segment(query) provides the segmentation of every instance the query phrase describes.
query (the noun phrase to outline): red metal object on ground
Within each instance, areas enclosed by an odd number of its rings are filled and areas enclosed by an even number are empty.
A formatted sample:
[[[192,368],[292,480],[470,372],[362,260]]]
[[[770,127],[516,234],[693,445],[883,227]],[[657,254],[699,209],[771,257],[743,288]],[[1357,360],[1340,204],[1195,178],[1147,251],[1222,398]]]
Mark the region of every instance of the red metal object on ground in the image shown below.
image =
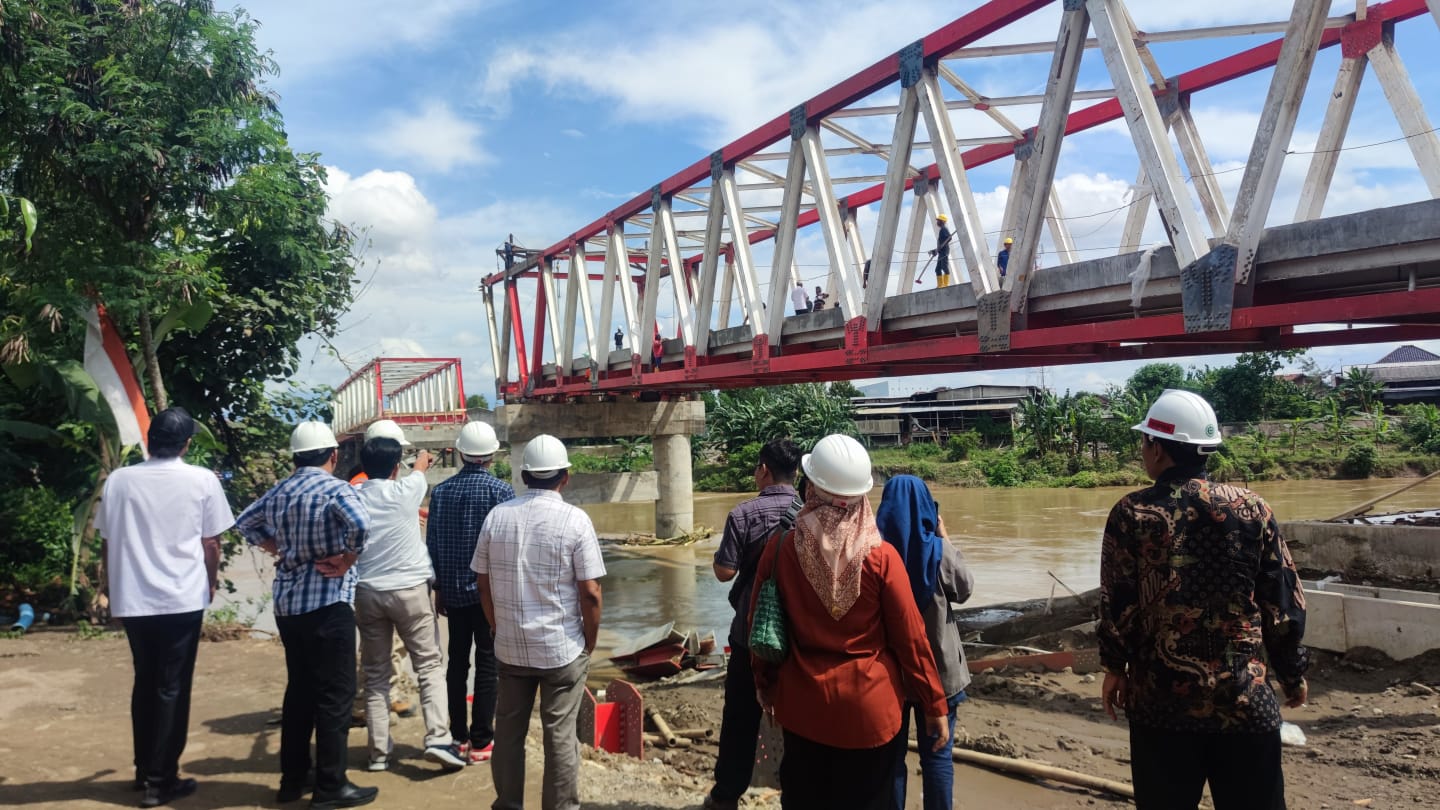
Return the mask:
[[[643,760],[643,700],[634,686],[623,680],[615,680],[610,683],[606,690],[607,701],[601,704],[588,688],[584,694],[577,723],[577,736],[580,742],[613,753],[624,753]]]

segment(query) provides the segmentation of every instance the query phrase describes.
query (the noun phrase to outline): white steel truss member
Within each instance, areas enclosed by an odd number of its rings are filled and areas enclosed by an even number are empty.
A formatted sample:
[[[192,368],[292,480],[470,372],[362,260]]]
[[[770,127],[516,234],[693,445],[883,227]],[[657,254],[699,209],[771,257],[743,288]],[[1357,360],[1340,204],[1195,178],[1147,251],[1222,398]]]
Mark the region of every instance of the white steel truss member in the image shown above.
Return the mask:
[[[947,196],[953,218],[954,232],[951,244],[958,242],[965,260],[976,299],[998,289],[998,272],[983,240],[983,228],[974,196],[957,149],[952,126],[935,70],[926,67],[919,81],[920,104],[930,136],[940,180]]]
[[[1435,20],[1438,26],[1440,26],[1440,0],[1426,0],[1427,6]]]
[[[1440,141],[1426,113],[1420,97],[1413,86],[1394,46],[1392,27],[1387,25],[1382,35],[1381,42],[1368,53],[1369,60],[1394,113],[1432,197],[1440,197]]]
[[[893,132],[891,152],[880,207],[869,281],[866,287],[863,314],[869,329],[878,328],[881,320],[905,193],[905,186],[919,114],[918,91],[914,81],[918,76],[906,73],[902,67],[902,86],[899,108]],[[925,222],[923,215],[925,207],[922,190],[928,183],[917,180],[914,206],[916,213],[912,218],[899,293],[905,294],[913,283],[916,261]],[[908,57],[902,52],[902,62]]]
[[[503,291],[505,298],[501,304],[500,349],[496,375],[498,380],[508,380],[509,376],[512,336],[512,315],[510,305],[509,293],[515,283],[514,279],[507,279],[504,283]]]
[[[1049,195],[1049,202],[1046,215],[1048,228],[1059,260],[1059,264],[1064,265],[1078,262],[1079,258],[1068,228],[1065,224],[1065,217],[1063,208],[1058,194],[1052,185]]]
[[[1324,29],[1327,7],[1312,0],[1296,0],[1290,24],[1286,32],[1235,204],[1225,241],[1238,252],[1234,260],[1234,281],[1244,289],[1251,289],[1256,246],[1263,231],[1317,51]],[[1247,306],[1249,302],[1243,298],[1236,303]]]
[[[539,262],[540,268],[541,293],[544,299],[548,330],[551,341],[552,357],[557,366],[562,362],[561,302],[557,295],[552,260],[548,257],[542,257]],[[561,366],[561,373],[568,373],[568,369]]]
[[[1191,112],[1189,95],[1178,98],[1177,111],[1171,121],[1177,142],[1189,168],[1195,189],[1214,235],[1218,236],[1226,233],[1230,219],[1230,211],[1227,203]]]
[[[725,214],[728,218],[734,262],[733,272],[739,289],[742,304],[747,314],[755,337],[765,335],[764,308],[761,302],[756,274],[745,221],[745,210],[741,202],[733,167],[723,167],[719,174],[718,181]]]
[[[920,269],[919,262],[923,237],[927,231],[928,223],[934,219],[928,182],[923,176],[915,183],[909,227],[907,231],[906,250],[902,276],[896,293],[901,295],[909,293],[917,283],[917,273]],[[872,280],[874,277],[874,270],[872,266]]]
[[[803,145],[799,139],[792,138],[780,214],[772,257],[769,333],[779,336],[782,330],[788,285],[780,283],[783,273],[796,274],[794,263],[794,248],[802,193],[806,193]]]
[[[1315,149],[1300,195],[1295,217],[1297,223],[1321,217],[1331,182],[1335,173],[1345,138],[1365,72],[1368,58],[1362,55],[1357,58],[1342,58]]]
[[[816,196],[816,207],[830,265],[830,277],[840,283],[832,286],[838,296],[838,304],[847,319],[859,316],[862,296],[858,274],[846,271],[849,260],[838,203],[831,183],[818,127],[807,123],[800,138],[808,176]]]
[[[1096,37],[1130,128],[1147,184],[1151,188],[1170,241],[1182,266],[1189,265],[1206,252],[1208,246],[1182,177],[1176,155],[1171,148],[1163,120],[1148,82],[1144,80],[1143,69],[1134,39],[1135,33],[1129,24],[1120,0],[1086,0]]]
[[[564,353],[562,361],[563,373],[568,375],[573,372],[575,338],[574,329],[578,310],[583,323],[585,353],[593,360],[598,356],[595,343],[596,339],[591,302],[586,255],[583,243],[576,242],[572,247],[569,260],[570,265],[566,290],[566,308],[563,343]],[[603,350],[603,343],[599,349]]]
[[[1143,168],[1138,171],[1136,180],[1130,191],[1131,200],[1128,207],[1125,225],[1123,229],[1119,251],[1121,255],[1138,251],[1149,211],[1153,202],[1153,192],[1147,182],[1147,177]]]
[[[500,357],[501,342],[497,333],[497,322],[493,298],[493,287],[489,285],[482,285],[482,302],[488,327],[489,345],[492,364],[491,368],[498,380],[504,380],[508,378],[501,374],[503,367]]]
[[[669,261],[671,285],[674,293],[676,312],[680,334],[685,347],[695,346],[695,318],[683,256],[680,251],[671,201],[656,192],[654,204],[659,225],[658,237],[663,244],[665,253]]]
[[[722,271],[723,279],[721,294],[719,301],[718,314],[719,321],[718,328],[724,329],[729,327],[735,282],[735,273],[733,256],[726,254],[725,265]]]
[[[1019,194],[1015,226],[1020,233],[1011,248],[1007,268],[1007,287],[1013,290],[1010,305],[1012,312],[1025,313],[1041,230],[1047,209],[1051,208],[1054,181],[1065,128],[1084,50],[1083,46],[1089,27],[1089,15],[1083,5],[1077,5],[1063,14],[1050,70],[1047,77],[1046,100],[1041,109],[1037,125],[1026,147],[1029,154],[1024,156],[1018,148],[1016,156],[1028,165],[1021,175],[1021,186],[1011,192]]]

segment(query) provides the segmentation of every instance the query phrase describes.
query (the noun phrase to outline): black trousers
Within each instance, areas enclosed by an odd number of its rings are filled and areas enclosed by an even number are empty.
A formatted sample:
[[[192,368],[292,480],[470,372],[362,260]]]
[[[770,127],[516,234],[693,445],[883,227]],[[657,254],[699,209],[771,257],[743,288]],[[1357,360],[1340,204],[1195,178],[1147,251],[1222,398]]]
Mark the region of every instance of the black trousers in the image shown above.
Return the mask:
[[[136,776],[151,786],[167,786],[178,780],[179,760],[187,742],[192,683],[204,610],[177,614],[122,618],[132,656],[135,676],[131,699],[132,728]]]
[[[893,771],[896,745],[904,745],[905,741],[898,735],[885,745],[869,749],[843,749],[813,741],[786,730],[784,734],[785,749],[780,765],[781,805],[784,810],[833,810],[840,807],[849,810],[890,810],[893,800]]]
[[[311,766],[310,742],[313,733],[315,744],[316,793],[338,792],[346,783],[347,741],[356,686],[356,626],[353,608],[342,601],[302,615],[277,617],[277,625],[285,651],[288,680],[282,711],[280,750],[282,786],[304,785]]]
[[[1201,798],[1203,786],[1208,782],[1215,810],[1285,810],[1284,786],[1279,732],[1259,733],[1199,733],[1162,730],[1131,725],[1132,776],[1137,810],[1195,810]]]
[[[762,711],[756,697],[756,689],[748,646],[738,645],[732,636],[730,640],[731,654],[724,684],[724,703],[718,753],[714,773],[715,785],[711,793],[717,800],[736,801],[747,791],[752,778]]]
[[[493,742],[498,678],[498,670],[490,628],[480,604],[446,609],[449,629],[447,681],[448,701],[452,736],[457,743],[469,742],[474,748],[483,748]],[[474,678],[470,680],[470,659],[473,646],[475,659]],[[468,705],[467,697],[473,693],[473,704]]]

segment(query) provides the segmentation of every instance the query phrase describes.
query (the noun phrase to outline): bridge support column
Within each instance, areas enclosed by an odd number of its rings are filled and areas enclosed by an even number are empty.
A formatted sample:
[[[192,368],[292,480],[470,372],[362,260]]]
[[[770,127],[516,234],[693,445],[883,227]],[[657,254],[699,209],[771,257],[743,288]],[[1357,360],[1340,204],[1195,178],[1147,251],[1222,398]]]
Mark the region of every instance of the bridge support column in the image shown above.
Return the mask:
[[[549,434],[562,439],[652,436],[655,472],[623,476],[606,475],[607,482],[594,480],[599,476],[573,474],[566,500],[577,503],[655,500],[655,536],[671,537],[693,529],[693,480],[690,437],[705,430],[704,403],[698,400],[672,400],[663,402],[549,403],[506,405],[497,410],[497,432],[502,440],[509,441],[513,480],[518,490],[523,488],[519,474],[525,444],[539,434]],[[647,476],[655,478],[652,491]]]
[[[689,436],[682,434],[656,435],[653,440],[653,451],[657,480],[658,497],[655,503],[655,535],[660,538],[673,537],[693,528],[694,523],[691,445]]]

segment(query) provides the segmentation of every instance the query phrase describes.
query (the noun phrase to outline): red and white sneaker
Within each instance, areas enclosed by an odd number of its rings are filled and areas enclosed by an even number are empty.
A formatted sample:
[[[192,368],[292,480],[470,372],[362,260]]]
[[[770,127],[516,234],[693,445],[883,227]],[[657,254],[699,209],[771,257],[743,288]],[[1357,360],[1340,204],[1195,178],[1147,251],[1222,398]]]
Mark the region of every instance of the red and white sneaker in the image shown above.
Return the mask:
[[[473,748],[470,743],[466,743],[461,746],[462,756],[466,759],[469,764],[475,764],[487,762],[492,758],[493,752],[493,742],[482,748]]]

